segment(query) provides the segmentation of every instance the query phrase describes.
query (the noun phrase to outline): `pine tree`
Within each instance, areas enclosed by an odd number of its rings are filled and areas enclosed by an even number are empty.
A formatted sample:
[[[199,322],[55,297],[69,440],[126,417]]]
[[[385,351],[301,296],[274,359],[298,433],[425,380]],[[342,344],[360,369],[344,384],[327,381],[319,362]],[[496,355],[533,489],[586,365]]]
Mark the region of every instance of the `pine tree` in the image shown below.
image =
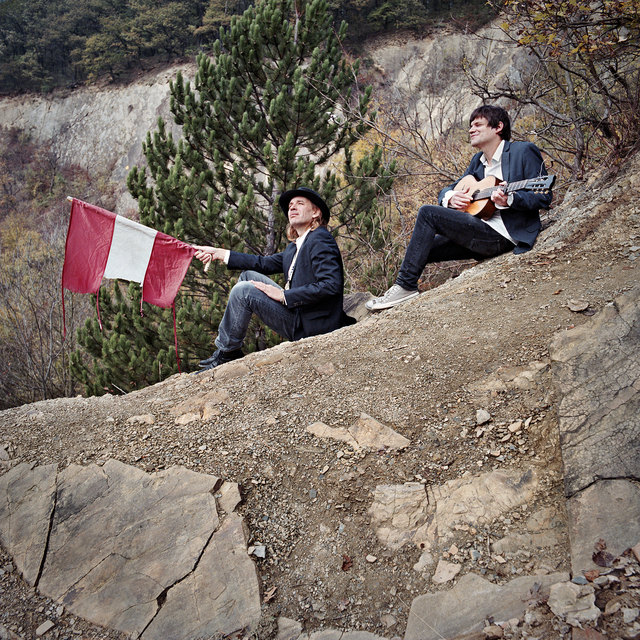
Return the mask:
[[[385,168],[380,148],[354,159],[353,146],[368,131],[367,119],[376,117],[371,111],[371,87],[357,91],[358,63],[349,64],[340,45],[347,29],[344,22],[336,34],[325,0],[262,0],[232,20],[229,29],[222,29],[211,56],[199,55],[193,84],[179,73],[171,86],[171,111],[177,127],[169,127],[162,119],[143,145],[147,168],[133,168],[128,179],[129,190],[138,202],[141,222],[188,242],[218,246],[265,255],[284,249],[287,219],[276,202],[280,191],[302,185],[319,190],[331,207],[334,232],[372,229],[367,221],[378,215],[377,197],[391,186],[394,166]],[[205,274],[196,262],[188,271],[178,303],[178,328],[182,363],[193,368],[198,358],[208,355],[235,275],[218,265]],[[157,338],[150,334],[166,335],[167,321],[157,309],[144,314],[151,330],[135,329],[133,321],[108,323],[116,338],[87,329],[84,342],[89,349],[89,334],[95,343],[93,369],[105,369],[113,379],[120,379],[123,369],[134,368],[134,354],[147,353],[146,377],[140,368],[127,373],[138,384],[151,382],[158,371]],[[250,350],[272,344],[274,337],[257,325],[244,344]],[[137,306],[121,298],[111,311],[124,315]]]

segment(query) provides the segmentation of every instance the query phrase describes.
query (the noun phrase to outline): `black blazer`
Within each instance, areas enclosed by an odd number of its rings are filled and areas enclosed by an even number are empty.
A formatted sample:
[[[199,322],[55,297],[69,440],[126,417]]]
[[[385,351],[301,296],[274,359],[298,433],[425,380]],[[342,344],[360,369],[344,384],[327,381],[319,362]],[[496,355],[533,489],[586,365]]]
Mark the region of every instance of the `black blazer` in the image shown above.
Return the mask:
[[[325,226],[321,226],[308,234],[303,244],[296,262],[290,287],[285,293],[287,307],[295,312],[294,339],[299,339],[332,331],[344,325],[343,308],[343,292],[344,282],[343,265],[340,251],[334,238]],[[259,256],[231,251],[228,263],[228,269],[254,270],[267,275],[279,273],[287,274],[296,252],[296,243],[290,243],[283,252],[268,256]]]
[[[512,206],[507,209],[500,210],[506,229],[517,243],[513,253],[522,253],[532,249],[541,227],[539,209],[548,209],[552,200],[552,193],[535,193],[531,191],[521,190],[513,193],[514,197]],[[512,142],[506,141],[504,146],[501,160],[503,177],[506,182],[513,182],[548,175],[539,149],[531,142]],[[480,160],[482,153],[478,152],[473,157],[467,169],[461,178],[467,175],[472,175],[479,180],[483,179],[485,169]],[[446,192],[454,188],[457,182],[447,187],[440,192],[437,203],[441,204]]]

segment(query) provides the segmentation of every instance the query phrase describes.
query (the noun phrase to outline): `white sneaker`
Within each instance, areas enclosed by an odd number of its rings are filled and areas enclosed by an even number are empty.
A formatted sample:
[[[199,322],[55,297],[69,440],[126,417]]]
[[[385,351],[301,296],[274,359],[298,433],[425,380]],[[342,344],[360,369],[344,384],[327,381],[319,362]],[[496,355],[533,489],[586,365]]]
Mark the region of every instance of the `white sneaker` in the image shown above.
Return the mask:
[[[409,291],[396,284],[390,288],[381,296],[370,300],[365,303],[365,306],[368,310],[373,311],[387,309],[409,300],[419,295],[419,291]]]

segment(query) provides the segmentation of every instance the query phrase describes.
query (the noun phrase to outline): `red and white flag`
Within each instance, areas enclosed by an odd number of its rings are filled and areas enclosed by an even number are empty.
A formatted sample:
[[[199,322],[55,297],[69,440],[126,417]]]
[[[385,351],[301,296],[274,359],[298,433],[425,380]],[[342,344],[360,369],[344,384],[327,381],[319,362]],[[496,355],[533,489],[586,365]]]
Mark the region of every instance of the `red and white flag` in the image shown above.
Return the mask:
[[[79,293],[93,293],[97,295],[103,278],[118,278],[137,282],[142,285],[142,301],[161,307],[172,307],[174,320],[174,342],[179,366],[175,320],[174,300],[196,250],[190,245],[124,217],[76,199],[72,199],[71,214],[66,242],[65,255],[62,277],[62,288]],[[101,326],[99,307],[97,303],[98,319]],[[64,294],[62,300],[64,318]]]
[[[80,293],[97,293],[103,278],[116,278],[134,281],[142,284],[142,300],[160,307],[171,307],[195,252],[192,246],[141,224],[93,205],[73,199],[70,222],[67,236],[62,281],[62,287]]]

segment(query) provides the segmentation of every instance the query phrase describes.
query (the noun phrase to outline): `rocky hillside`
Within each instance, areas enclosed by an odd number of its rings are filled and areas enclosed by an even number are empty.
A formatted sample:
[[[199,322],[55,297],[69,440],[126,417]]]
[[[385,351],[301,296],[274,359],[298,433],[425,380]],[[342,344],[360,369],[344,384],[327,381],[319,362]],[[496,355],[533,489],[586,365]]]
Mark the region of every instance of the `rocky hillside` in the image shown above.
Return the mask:
[[[521,256],[509,254],[485,262],[397,309],[363,316],[356,326],[254,354],[203,375],[176,375],[155,386],[127,395],[45,401],[0,412],[0,638],[234,638],[340,640],[478,638],[637,638],[640,633],[640,513],[638,437],[639,355],[640,158],[634,158],[614,180],[603,173],[556,205],[534,251]],[[0,119],[57,139],[60,151],[84,162],[110,157],[116,179],[135,161],[133,125],[145,129],[163,103],[168,73],[145,86],[74,94],[47,102],[14,100],[0,103]],[[378,65],[392,92],[396,82],[419,82],[428,60],[444,60],[453,42],[389,44],[379,50]],[[101,111],[108,118],[86,127],[86,120]]]
[[[0,479],[3,553],[1,630],[8,637],[28,638],[48,627],[53,637],[119,638],[128,633],[146,638],[451,638],[485,629],[478,637],[577,638],[576,624],[599,629],[600,637],[638,637],[640,522],[638,451],[638,257],[640,253],[639,162],[637,157],[611,185],[602,177],[558,206],[533,252],[491,259],[401,307],[364,318],[356,326],[252,355],[216,370],[214,375],[177,375],[154,387],[120,397],[60,399],[25,406],[0,413],[0,452],[6,472]],[[190,494],[200,491],[175,513],[165,497]],[[142,575],[156,577],[141,609]],[[189,568],[177,577],[157,573],[186,561]],[[180,634],[166,620],[183,620]],[[598,564],[590,558],[600,537]],[[211,580],[202,582],[199,561]],[[634,545],[636,555],[617,557]]]
[[[29,134],[35,143],[49,143],[61,162],[77,165],[95,175],[108,175],[119,195],[115,212],[126,215],[137,211],[137,205],[126,191],[126,178],[130,167],[144,163],[141,146],[148,131],[155,128],[158,116],[162,116],[169,125],[172,121],[169,109],[169,83],[180,69],[188,79],[195,74],[195,64],[167,68],[150,74],[127,86],[88,87],[47,96],[30,95],[0,99],[0,126],[17,128]],[[386,99],[399,101],[422,118],[422,125],[427,135],[431,123],[447,123],[469,113],[478,100],[470,95],[462,78],[453,74],[463,53],[477,62],[477,73],[485,73],[484,56],[485,40],[469,38],[459,34],[451,34],[444,38],[419,40],[404,38],[387,39],[368,44],[363,56],[370,68],[371,80]],[[497,75],[509,73],[525,61],[507,42],[500,45],[496,42],[492,47],[491,73]],[[481,35],[501,40],[499,30],[487,29]]]

